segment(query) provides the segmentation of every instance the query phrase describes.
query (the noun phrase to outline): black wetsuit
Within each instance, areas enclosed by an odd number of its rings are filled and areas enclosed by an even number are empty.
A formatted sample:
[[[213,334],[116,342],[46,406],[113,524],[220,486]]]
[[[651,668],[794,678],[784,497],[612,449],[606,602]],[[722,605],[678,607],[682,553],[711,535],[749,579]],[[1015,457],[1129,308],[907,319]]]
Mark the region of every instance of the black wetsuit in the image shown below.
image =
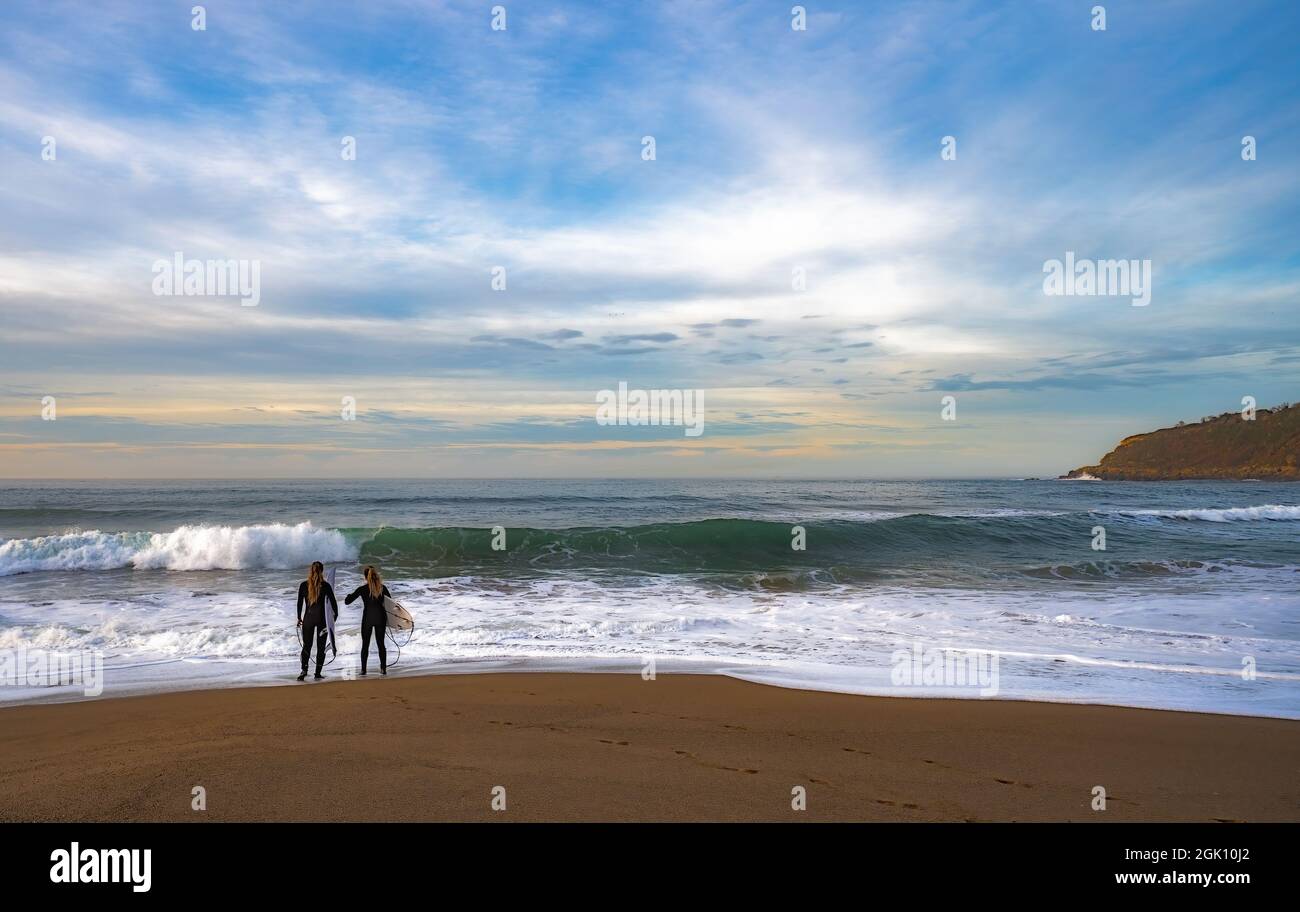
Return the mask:
[[[386,586],[382,587],[380,596],[376,599],[370,593],[368,584],[364,584],[345,597],[345,604],[350,604],[359,597],[363,600],[362,625],[362,646],[361,667],[362,673],[366,673],[372,631],[375,636],[382,671],[386,669],[386,646],[384,638],[387,621],[387,615],[382,602],[391,595]]]
[[[302,625],[302,641],[301,664],[302,674],[306,674],[313,641],[315,638],[317,651],[316,660],[316,675],[320,675],[324,665],[328,634],[325,612],[325,603],[328,599],[335,621],[338,615],[338,608],[334,593],[328,582],[322,581],[320,593],[316,602],[308,604],[308,582],[303,580],[299,588],[297,602],[297,616]]]

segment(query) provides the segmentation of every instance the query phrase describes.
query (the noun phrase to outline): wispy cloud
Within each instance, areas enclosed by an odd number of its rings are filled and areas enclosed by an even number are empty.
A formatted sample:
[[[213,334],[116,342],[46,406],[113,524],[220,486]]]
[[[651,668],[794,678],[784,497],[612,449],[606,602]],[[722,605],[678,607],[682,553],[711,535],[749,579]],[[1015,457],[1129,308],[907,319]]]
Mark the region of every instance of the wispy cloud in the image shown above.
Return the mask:
[[[354,471],[527,473],[530,447],[565,447],[548,472],[601,473],[592,434],[569,435],[590,416],[594,391],[616,384],[708,390],[709,434],[761,442],[642,452],[617,467],[648,474],[680,470],[785,474],[934,474],[953,469],[936,423],[939,395],[963,395],[963,474],[1044,473],[1073,466],[1148,423],[1228,408],[1246,392],[1262,401],[1296,398],[1300,254],[1296,232],[1300,98],[1287,41],[1300,13],[1271,6],[1151,3],[1124,10],[1101,35],[1070,5],[966,2],[818,5],[799,34],[782,8],[724,3],[518,5],[501,34],[478,3],[209,4],[207,31],[193,32],[187,10],[123,2],[9,5],[0,10],[0,307],[5,326],[0,416],[14,424],[5,473],[120,471],[82,446],[129,447],[139,471],[182,472],[181,446],[265,445],[238,468],[273,475],[345,466]],[[1151,304],[1043,295],[1041,265],[1069,250],[1081,256],[1151,258],[1157,280]],[[218,297],[155,298],[150,264],[177,251],[198,258],[249,258],[261,263],[262,301],[255,309]],[[268,409],[259,422],[191,422],[182,404]],[[319,439],[345,394],[367,403],[357,427]],[[293,390],[324,418],[298,421],[273,405],[269,389]],[[765,422],[730,399],[797,406],[799,422]],[[1016,447],[1054,413],[1064,428],[1048,449]],[[44,394],[68,400],[58,422],[31,424]],[[1247,132],[1260,142],[1259,160],[1244,163],[1237,151]],[[957,160],[939,158],[942,136],[957,137]],[[109,411],[94,420],[71,405],[90,401]],[[458,456],[446,447],[478,443],[495,449]],[[645,135],[656,138],[656,160],[642,160]],[[54,162],[41,157],[44,136],[58,143]],[[862,440],[838,440],[845,427],[862,427]],[[355,140],[355,161],[340,154],[345,136]],[[907,428],[908,445],[879,427]]]

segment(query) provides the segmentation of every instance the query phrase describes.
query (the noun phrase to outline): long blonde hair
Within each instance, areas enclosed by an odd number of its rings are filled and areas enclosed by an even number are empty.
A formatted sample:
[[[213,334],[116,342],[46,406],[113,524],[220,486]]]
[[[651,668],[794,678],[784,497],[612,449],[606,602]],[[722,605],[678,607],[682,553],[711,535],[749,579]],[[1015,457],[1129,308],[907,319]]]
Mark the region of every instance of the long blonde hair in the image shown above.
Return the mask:
[[[372,598],[379,598],[383,589],[383,581],[377,569],[373,565],[369,565],[364,568],[364,575]]]
[[[310,565],[307,583],[308,583],[308,605],[314,605],[320,597],[324,580],[324,568],[322,562],[316,561]]]

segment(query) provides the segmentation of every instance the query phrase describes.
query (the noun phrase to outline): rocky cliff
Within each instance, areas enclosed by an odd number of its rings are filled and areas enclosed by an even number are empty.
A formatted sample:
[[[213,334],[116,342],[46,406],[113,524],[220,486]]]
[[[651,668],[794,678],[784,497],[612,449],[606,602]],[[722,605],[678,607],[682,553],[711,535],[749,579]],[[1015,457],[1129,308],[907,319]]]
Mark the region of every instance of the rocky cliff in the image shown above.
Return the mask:
[[[1232,412],[1129,437],[1123,440],[1096,465],[1077,468],[1063,478],[1093,477],[1105,480],[1254,479],[1263,480],[1300,480],[1300,405],[1283,404],[1275,409],[1258,409],[1253,420],[1246,420],[1240,413]]]

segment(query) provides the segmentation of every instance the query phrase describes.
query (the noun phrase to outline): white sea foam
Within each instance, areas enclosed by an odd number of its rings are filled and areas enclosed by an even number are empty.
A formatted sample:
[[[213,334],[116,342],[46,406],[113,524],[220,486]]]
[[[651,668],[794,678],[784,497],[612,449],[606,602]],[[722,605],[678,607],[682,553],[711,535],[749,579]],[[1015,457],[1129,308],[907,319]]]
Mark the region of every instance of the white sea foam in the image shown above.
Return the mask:
[[[341,561],[355,558],[356,550],[338,530],[315,528],[309,521],[295,525],[275,524],[232,527],[224,526],[185,525],[167,533],[85,531],[0,542],[0,576],[41,571],[135,569],[194,570],[285,569],[304,566],[314,560]]]
[[[1260,505],[1258,506],[1217,509],[1147,510],[1133,511],[1121,511],[1121,515],[1140,516],[1219,522],[1268,521],[1291,521],[1300,520],[1300,506],[1282,505]]]
[[[1286,633],[1300,597],[1270,584],[1261,591],[1230,581],[1204,583],[1193,593],[1116,588],[1114,592],[953,591],[882,586],[848,597],[829,594],[708,591],[683,580],[651,578],[614,586],[609,581],[550,577],[488,587],[475,575],[419,579],[390,578],[389,584],[416,616],[415,637],[403,648],[398,672],[441,670],[473,662],[502,662],[521,668],[543,661],[589,670],[615,660],[634,670],[651,654],[667,668],[672,661],[747,668],[741,676],[791,685],[863,693],[890,693],[889,661],[899,643],[998,652],[1001,657],[1004,697],[1117,703],[1295,717],[1300,715],[1300,651]],[[105,654],[106,697],[134,692],[291,681],[298,669],[293,596],[306,556],[299,555],[295,574],[218,575],[201,592],[159,574],[142,577],[128,585],[92,577],[47,592],[36,577],[12,581],[0,600],[0,649],[92,650]],[[340,604],[337,673],[360,653],[359,608]],[[75,693],[0,689],[0,704],[34,699],[80,699]],[[1258,670],[1254,685],[1241,684],[1242,657],[1252,657]],[[360,579],[344,568],[338,583],[345,590]],[[242,560],[266,558],[256,549],[239,553]],[[231,551],[218,549],[208,556],[225,561]]]

